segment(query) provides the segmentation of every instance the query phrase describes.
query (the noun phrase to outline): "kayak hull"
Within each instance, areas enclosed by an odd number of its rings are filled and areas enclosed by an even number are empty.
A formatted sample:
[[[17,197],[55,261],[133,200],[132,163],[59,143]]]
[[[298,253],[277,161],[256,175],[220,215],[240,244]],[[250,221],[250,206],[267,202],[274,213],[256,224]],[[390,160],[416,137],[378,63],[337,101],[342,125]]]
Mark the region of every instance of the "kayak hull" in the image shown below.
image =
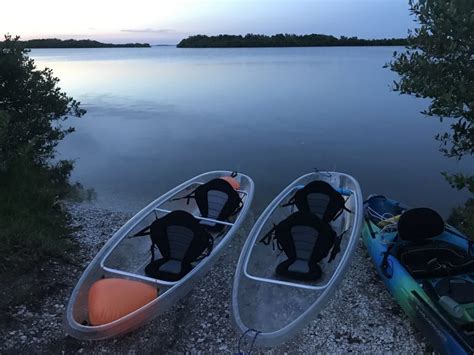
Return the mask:
[[[363,241],[374,264],[376,269],[390,293],[419,330],[423,333],[433,347],[438,351],[445,354],[459,354],[472,353],[474,349],[471,341],[458,331],[456,327],[434,302],[423,286],[423,282],[435,283],[440,280],[435,278],[414,279],[397,258],[390,254],[387,259],[388,268],[382,269],[383,256],[394,237],[395,232],[385,232],[366,216],[362,232]],[[465,241],[446,231],[439,239],[460,245],[464,245]],[[389,201],[405,210],[409,208],[392,200]]]
[[[212,179],[230,175],[231,171],[213,171],[198,176],[183,183],[152,202],[133,217],[115,233],[94,258],[82,275],[72,293],[65,313],[64,328],[66,333],[81,340],[101,340],[125,334],[143,325],[169,310],[175,303],[189,292],[195,284],[210,268],[217,260],[219,256],[238,230],[249,211],[254,192],[254,184],[251,178],[243,174],[238,174],[236,178],[240,184],[239,192],[244,202],[243,207],[231,223],[227,224],[224,235],[215,235],[214,247],[210,255],[199,262],[190,272],[177,282],[168,282],[147,277],[144,272],[144,268],[150,260],[150,238],[146,236],[134,238],[133,234],[150,224],[157,217],[165,215],[167,211],[182,209],[198,217],[199,212],[195,203],[187,204],[186,199],[175,201],[169,201],[176,197],[182,197],[194,190],[197,186]],[[89,289],[95,282],[104,277],[111,277],[137,281],[156,286],[159,290],[159,294],[156,299],[133,312],[111,323],[96,326],[88,325],[88,309],[87,305]]]
[[[274,346],[287,340],[293,336],[321,311],[341,281],[355,252],[363,221],[362,196],[359,185],[355,179],[348,175],[334,172],[317,172],[304,175],[293,182],[272,201],[261,215],[253,227],[241,252],[235,275],[232,296],[232,310],[236,328],[257,346]],[[287,257],[276,249],[258,242],[271,227],[294,212],[293,207],[282,207],[293,195],[300,188],[314,180],[324,180],[347,197],[346,206],[352,213],[346,211],[331,225],[337,234],[345,233],[341,245],[341,251],[332,263],[322,265],[323,276],[319,281],[301,282],[285,279],[275,274],[276,266]]]

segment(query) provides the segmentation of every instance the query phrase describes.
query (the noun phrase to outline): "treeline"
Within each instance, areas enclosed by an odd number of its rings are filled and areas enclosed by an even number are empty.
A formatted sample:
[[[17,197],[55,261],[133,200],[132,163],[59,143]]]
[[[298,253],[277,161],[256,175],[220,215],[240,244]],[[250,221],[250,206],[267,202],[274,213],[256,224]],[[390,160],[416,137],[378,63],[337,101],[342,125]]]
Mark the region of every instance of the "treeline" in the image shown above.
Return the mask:
[[[346,37],[342,36],[339,38],[331,35],[313,34],[306,35],[284,34],[278,34],[270,36],[254,34],[248,34],[244,36],[238,35],[221,35],[215,36],[197,35],[181,40],[177,47],[182,48],[203,48],[246,47],[307,47],[330,46],[405,46],[407,43],[407,39],[400,38],[384,39],[360,39],[357,37]]]
[[[72,39],[66,40],[62,40],[54,38],[50,39],[36,39],[18,42],[26,48],[34,49],[32,48],[123,48],[150,47],[149,43],[138,43],[116,44],[104,43],[93,40],[76,40]],[[0,48],[4,47],[4,42],[0,42]]]

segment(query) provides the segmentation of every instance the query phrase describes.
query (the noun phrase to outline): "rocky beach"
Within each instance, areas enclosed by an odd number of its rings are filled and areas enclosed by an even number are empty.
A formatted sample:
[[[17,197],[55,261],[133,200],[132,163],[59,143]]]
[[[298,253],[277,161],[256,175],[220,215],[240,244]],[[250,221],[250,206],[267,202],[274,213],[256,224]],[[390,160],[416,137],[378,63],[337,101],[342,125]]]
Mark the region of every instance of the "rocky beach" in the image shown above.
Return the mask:
[[[44,266],[44,282],[48,282],[48,292],[38,299],[10,308],[0,332],[3,341],[0,347],[0,353],[174,353],[178,352],[201,353],[236,353],[239,336],[233,324],[230,305],[233,276],[240,249],[254,219],[251,215],[242,229],[215,265],[196,287],[167,313],[139,329],[120,338],[93,342],[76,340],[66,335],[62,328],[63,314],[72,290],[84,269],[102,246],[131,215],[100,208],[92,204],[67,204],[77,230],[74,234],[77,250],[67,258],[67,263],[52,261]],[[324,310],[296,337],[284,344],[274,348],[261,348],[253,350],[268,353],[345,353],[351,351],[363,353],[393,352],[398,353],[424,353],[431,350],[422,337],[411,324],[401,309],[390,296],[376,273],[360,240],[354,261],[340,288]],[[246,350],[250,344],[244,344]]]

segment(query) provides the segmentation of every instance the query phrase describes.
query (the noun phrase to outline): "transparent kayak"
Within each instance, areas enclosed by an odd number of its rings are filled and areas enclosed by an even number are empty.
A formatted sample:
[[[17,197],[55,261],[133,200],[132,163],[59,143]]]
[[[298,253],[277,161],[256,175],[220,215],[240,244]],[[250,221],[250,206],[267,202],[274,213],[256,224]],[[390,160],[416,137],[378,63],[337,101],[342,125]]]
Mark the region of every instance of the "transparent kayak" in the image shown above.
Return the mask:
[[[358,182],[349,175],[333,172],[318,172],[305,175],[297,179],[279,194],[262,213],[250,233],[241,253],[235,274],[232,297],[232,309],[235,323],[239,331],[256,345],[265,346],[274,346],[287,340],[294,335],[321,311],[343,278],[356,249],[363,222],[363,200]],[[287,203],[297,190],[316,180],[326,181],[346,198],[346,206],[351,212],[345,211],[330,225],[338,235],[344,233],[341,244],[341,251],[331,263],[327,263],[327,258],[318,263],[323,272],[322,278],[316,281],[296,281],[279,277],[275,272],[277,265],[286,259],[285,253],[259,242],[273,226],[286,218],[295,211],[295,206],[280,207]]]
[[[229,221],[220,221],[201,217],[195,201],[191,200],[188,204],[186,199],[171,201],[172,199],[186,196],[199,186],[215,178],[228,176],[233,172],[227,171],[213,171],[198,176],[183,183],[152,202],[133,217],[115,233],[95,257],[84,272],[73,291],[66,310],[64,325],[66,333],[78,339],[91,340],[105,339],[121,335],[139,327],[168,310],[182,297],[188,293],[194,285],[210,268],[238,230],[249,210],[254,195],[254,183],[250,177],[240,173],[234,178],[241,184],[238,192],[243,202],[243,208]],[[184,210],[205,223],[218,223],[226,225],[224,231],[214,234],[214,246],[210,255],[195,264],[192,270],[182,278],[175,282],[160,280],[146,276],[144,270],[146,266],[150,261],[150,238],[146,236],[134,237],[136,233],[149,225],[157,218],[162,217],[173,210]],[[103,278],[123,278],[128,280],[139,281],[159,288],[159,293],[157,298],[133,312],[110,323],[96,326],[89,325],[88,310],[88,296],[89,290],[94,283]],[[161,254],[156,250],[158,259]]]

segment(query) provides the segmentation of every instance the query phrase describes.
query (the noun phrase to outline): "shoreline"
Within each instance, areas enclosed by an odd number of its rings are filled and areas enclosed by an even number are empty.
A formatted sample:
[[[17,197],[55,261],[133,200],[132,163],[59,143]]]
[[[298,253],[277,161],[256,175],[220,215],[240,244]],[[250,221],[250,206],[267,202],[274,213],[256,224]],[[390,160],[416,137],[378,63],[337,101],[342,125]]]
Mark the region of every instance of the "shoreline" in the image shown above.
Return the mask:
[[[233,276],[238,257],[246,235],[254,221],[252,217],[248,218],[244,226],[211,270],[193,289],[167,313],[144,326],[122,337],[101,341],[80,341],[65,335],[62,328],[62,318],[72,289],[85,268],[106,241],[132,215],[100,208],[88,203],[83,204],[69,203],[65,205],[73,220],[73,226],[81,228],[73,235],[78,249],[66,264],[53,261],[44,267],[44,273],[52,282],[49,294],[40,300],[35,299],[31,304],[23,304],[10,309],[10,320],[3,325],[0,334],[4,341],[0,348],[0,352],[70,353],[133,352],[146,353],[167,352],[235,352],[240,334],[236,332],[232,319],[230,304]],[[327,353],[354,351],[367,353],[391,351],[416,353],[432,351],[427,344],[386,290],[375,271],[360,240],[354,261],[342,284],[324,310],[294,338],[282,345],[267,350],[278,352],[299,352],[308,353],[317,351]]]

